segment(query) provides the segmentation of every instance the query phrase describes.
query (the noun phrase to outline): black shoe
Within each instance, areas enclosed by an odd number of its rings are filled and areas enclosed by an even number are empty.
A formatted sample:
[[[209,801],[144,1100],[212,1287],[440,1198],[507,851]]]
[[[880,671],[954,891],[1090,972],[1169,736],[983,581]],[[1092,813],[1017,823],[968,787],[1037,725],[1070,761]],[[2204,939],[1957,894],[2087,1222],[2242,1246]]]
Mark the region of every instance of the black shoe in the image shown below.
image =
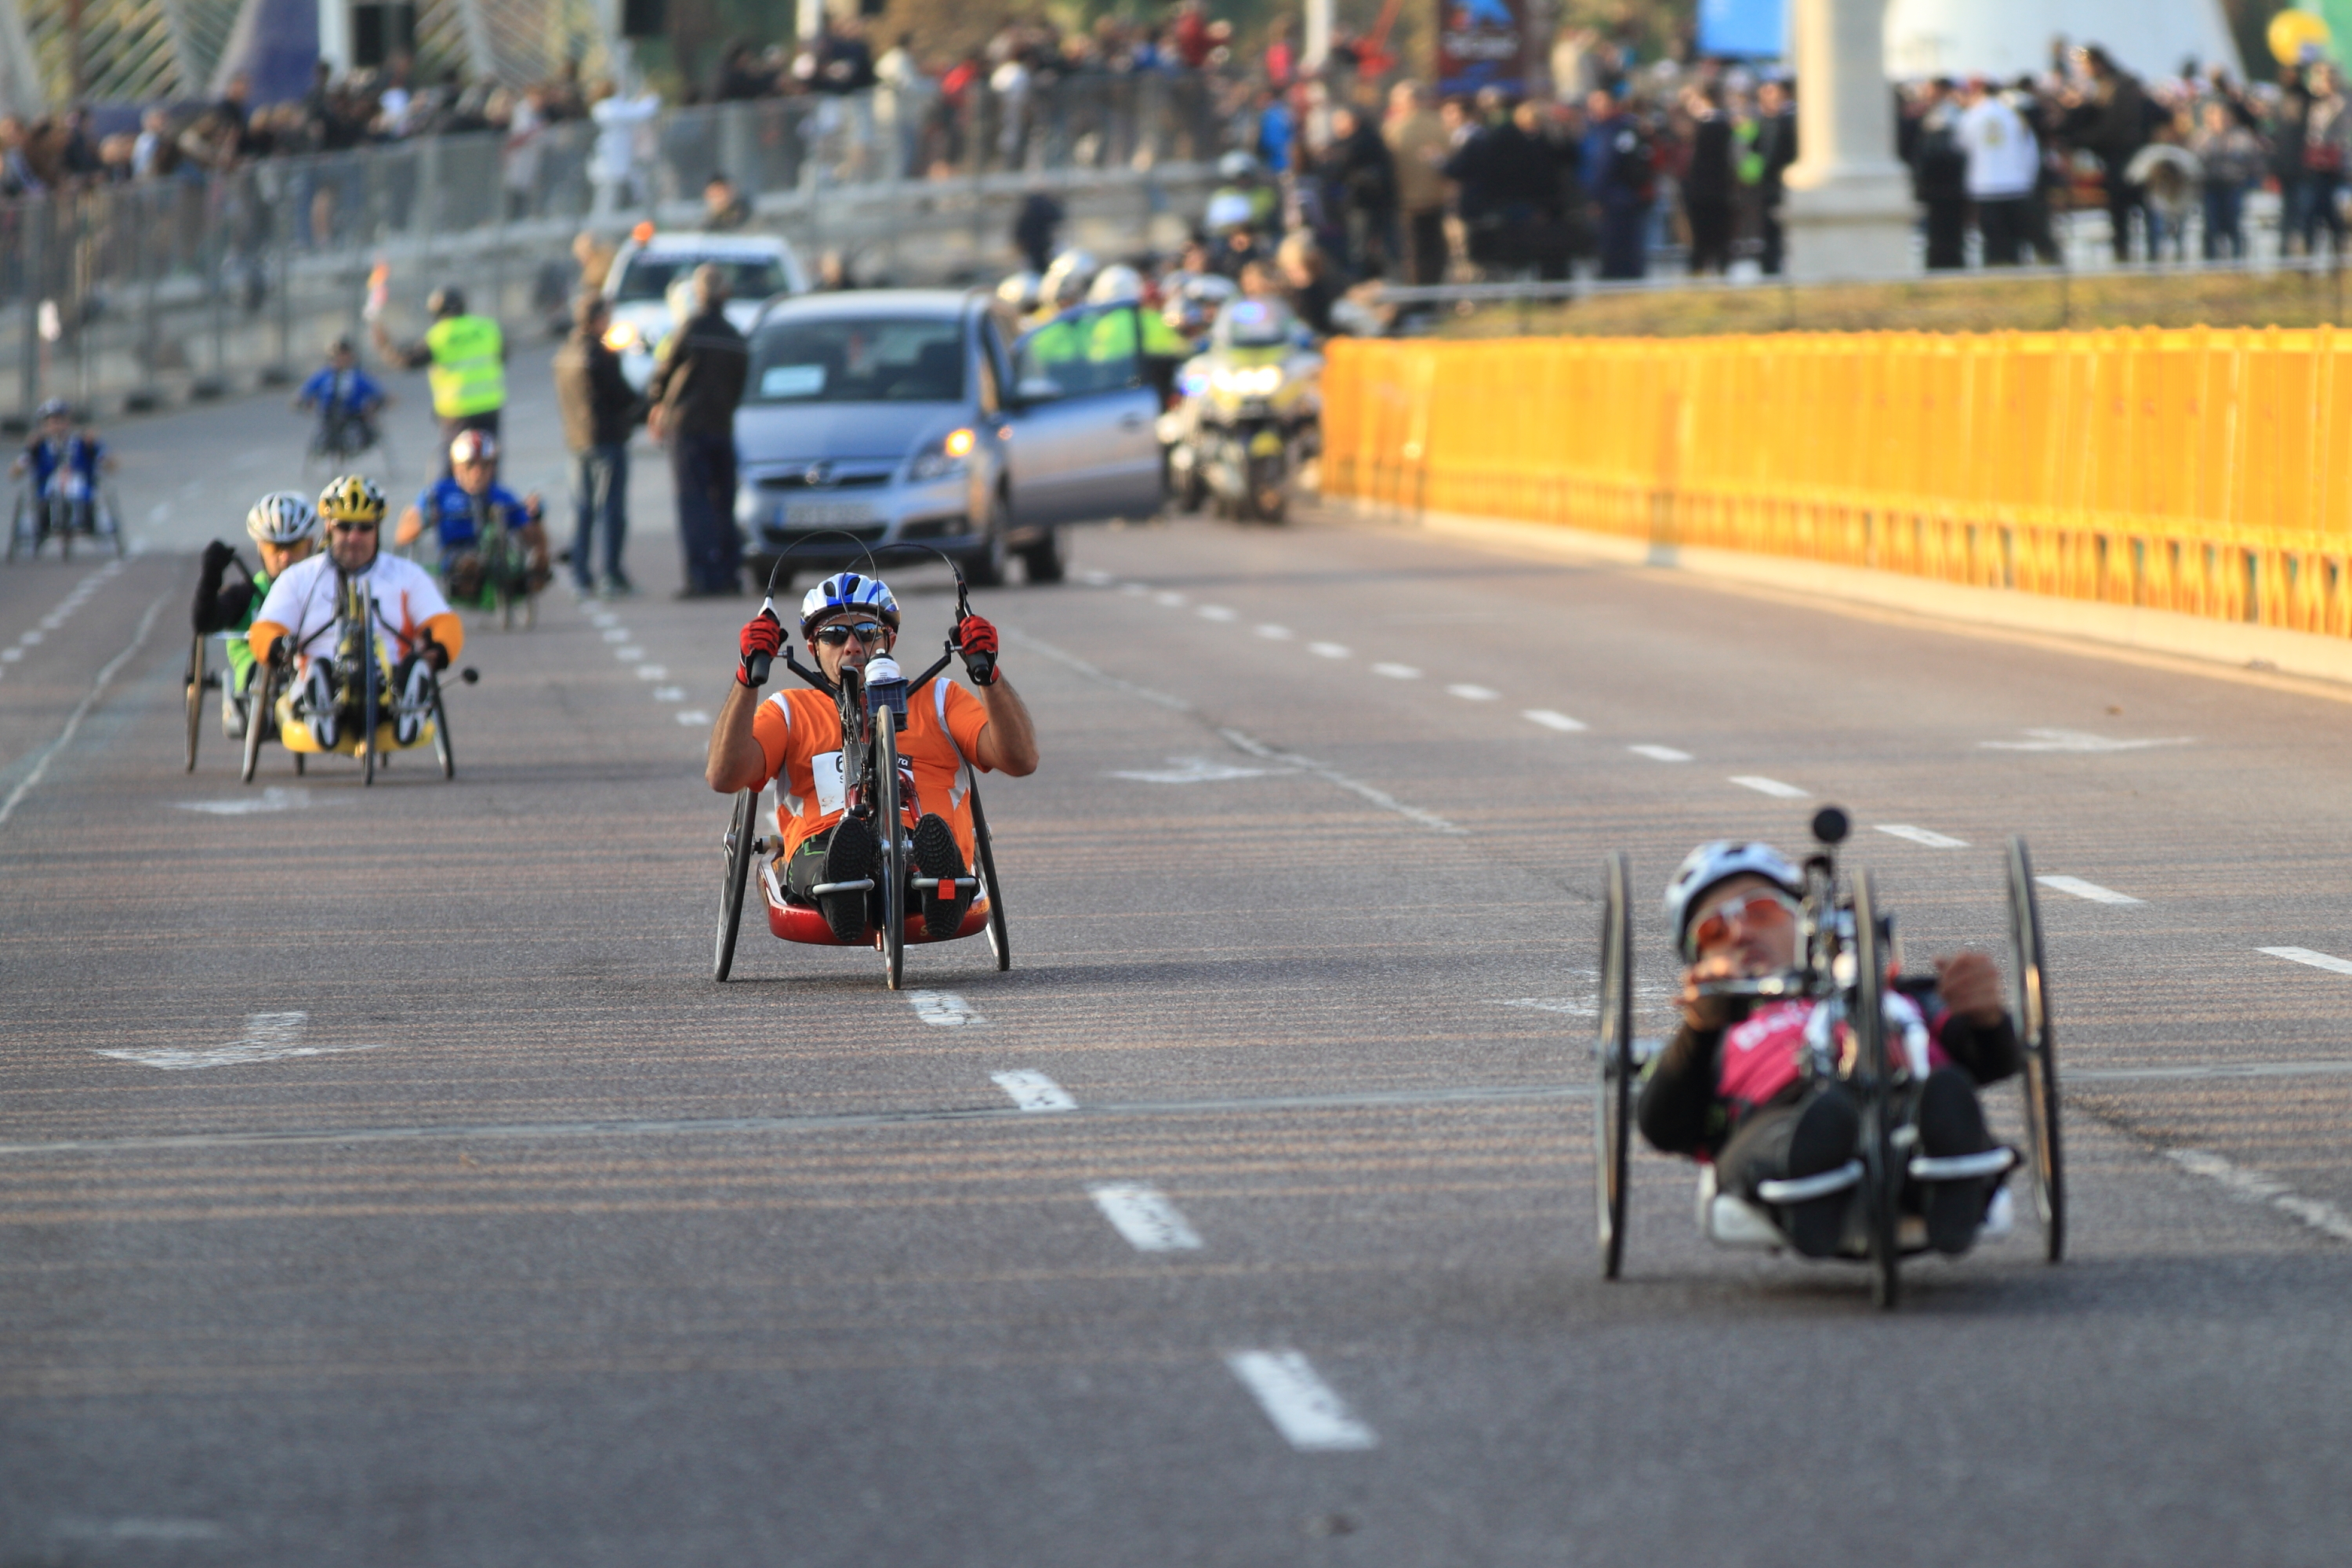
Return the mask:
[[[1791,1132],[1786,1173],[1790,1180],[1833,1172],[1854,1157],[1860,1129],[1860,1116],[1849,1093],[1832,1084],[1822,1089],[1804,1109]],[[1854,1189],[1849,1188],[1804,1203],[1790,1205],[1784,1209],[1784,1227],[1797,1251],[1809,1258],[1829,1258],[1838,1250]]]
[[[879,846],[871,829],[860,819],[845,816],[835,828],[824,856],[823,883],[853,882],[874,878]],[[861,889],[817,896],[816,900],[835,937],[845,945],[860,945],[866,940],[868,892]]]
[[[961,879],[968,874],[950,826],[938,816],[928,814],[921,817],[913,835],[913,861],[920,875],[928,879]],[[928,937],[934,942],[952,937],[960,928],[972,897],[972,889],[954,885],[944,892],[936,886],[919,890],[919,906]]]
[[[1979,1153],[1993,1148],[1973,1086],[1959,1069],[1948,1067],[1932,1072],[1921,1089],[1917,1114],[1919,1149],[1927,1157],[1939,1158]],[[1969,1250],[1982,1224],[1989,1202],[1988,1178],[1920,1183],[1923,1212],[1930,1246],[1939,1253],[1955,1257]]]

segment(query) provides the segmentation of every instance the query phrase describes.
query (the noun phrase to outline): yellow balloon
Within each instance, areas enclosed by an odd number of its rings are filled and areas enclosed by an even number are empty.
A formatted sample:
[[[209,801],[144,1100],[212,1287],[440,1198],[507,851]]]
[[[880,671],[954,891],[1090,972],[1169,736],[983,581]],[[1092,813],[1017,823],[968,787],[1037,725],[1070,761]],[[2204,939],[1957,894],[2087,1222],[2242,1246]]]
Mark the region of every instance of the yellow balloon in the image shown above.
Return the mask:
[[[2315,12],[2289,8],[2274,15],[2267,27],[2267,43],[2275,59],[2283,66],[2293,66],[2301,61],[2305,45],[2327,45],[2332,39],[2327,23]]]

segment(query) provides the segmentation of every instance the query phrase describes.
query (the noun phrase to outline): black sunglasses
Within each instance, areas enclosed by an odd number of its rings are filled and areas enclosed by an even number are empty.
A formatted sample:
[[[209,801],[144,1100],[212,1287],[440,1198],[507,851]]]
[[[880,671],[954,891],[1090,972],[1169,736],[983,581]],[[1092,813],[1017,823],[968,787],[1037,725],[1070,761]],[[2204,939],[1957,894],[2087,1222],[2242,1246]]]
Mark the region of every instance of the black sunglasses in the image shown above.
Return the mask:
[[[341,533],[373,533],[377,531],[378,524],[371,522],[339,521],[332,524],[332,531]]]
[[[812,635],[814,640],[829,646],[843,646],[855,636],[862,644],[870,645],[879,640],[889,629],[880,623],[868,621],[853,624],[836,622],[817,627]]]

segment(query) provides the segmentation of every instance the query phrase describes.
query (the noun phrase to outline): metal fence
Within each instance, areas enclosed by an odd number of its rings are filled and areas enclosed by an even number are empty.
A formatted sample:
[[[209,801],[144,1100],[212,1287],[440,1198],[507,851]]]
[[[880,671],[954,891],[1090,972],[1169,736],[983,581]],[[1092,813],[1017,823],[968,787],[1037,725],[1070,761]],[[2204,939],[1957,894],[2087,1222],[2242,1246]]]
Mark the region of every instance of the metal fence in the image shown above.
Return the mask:
[[[1032,189],[1056,191],[1076,222],[1139,237],[1174,204],[1202,197],[1221,131],[1216,88],[1203,77],[1076,77],[1019,95],[892,91],[754,100],[671,111],[633,124],[556,123],[520,140],[496,132],[438,136],[0,203],[0,362],[16,368],[0,396],[20,420],[48,395],[94,406],[111,397],[133,409],[176,398],[216,396],[240,382],[271,384],[312,363],[328,337],[359,329],[367,273],[379,259],[393,267],[395,302],[408,317],[432,286],[456,279],[512,328],[560,315],[579,275],[571,247],[583,228],[611,239],[641,217],[691,227],[709,176],[724,172],[753,207],[755,227],[789,237],[812,264],[823,249],[843,249],[864,276],[930,282],[982,278],[1011,265],[1010,217]]]

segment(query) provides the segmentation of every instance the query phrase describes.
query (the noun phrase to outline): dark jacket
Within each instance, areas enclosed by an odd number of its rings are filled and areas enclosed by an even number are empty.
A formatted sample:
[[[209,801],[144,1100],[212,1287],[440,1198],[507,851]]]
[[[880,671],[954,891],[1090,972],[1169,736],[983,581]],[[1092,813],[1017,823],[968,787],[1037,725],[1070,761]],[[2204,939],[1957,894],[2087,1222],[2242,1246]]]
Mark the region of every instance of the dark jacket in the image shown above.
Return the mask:
[[[567,446],[573,452],[625,442],[636,419],[640,402],[623,374],[618,355],[594,335],[577,327],[555,354],[551,367]]]
[[[1682,184],[1686,205],[1723,205],[1731,202],[1735,185],[1733,129],[1730,119],[1717,112],[1697,121],[1693,129],[1690,155]]]
[[[647,388],[647,400],[664,410],[665,434],[708,436],[731,436],[733,416],[744,393],[748,374],[748,346],[743,337],[717,306],[692,320],[666,344]]]

